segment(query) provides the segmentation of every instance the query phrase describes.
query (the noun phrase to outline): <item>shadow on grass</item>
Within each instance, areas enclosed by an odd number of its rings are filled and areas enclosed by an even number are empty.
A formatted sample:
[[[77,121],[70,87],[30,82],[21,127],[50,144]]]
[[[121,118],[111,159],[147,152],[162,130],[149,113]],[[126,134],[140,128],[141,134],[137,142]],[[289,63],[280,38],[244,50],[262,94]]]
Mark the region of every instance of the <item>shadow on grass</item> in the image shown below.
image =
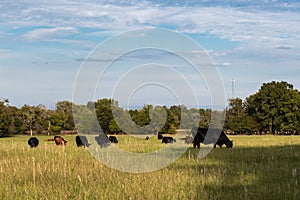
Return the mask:
[[[300,195],[300,145],[288,145],[284,146],[260,147],[223,149],[217,148],[210,152],[207,157],[199,161],[200,165],[195,163],[193,168],[197,174],[201,174],[200,178],[206,179],[204,181],[204,185],[199,185],[197,190],[201,191],[204,199],[297,199]],[[189,150],[197,157],[198,150]],[[177,165],[180,169],[183,166]]]
[[[0,135],[0,138],[8,138],[13,137],[13,135]]]

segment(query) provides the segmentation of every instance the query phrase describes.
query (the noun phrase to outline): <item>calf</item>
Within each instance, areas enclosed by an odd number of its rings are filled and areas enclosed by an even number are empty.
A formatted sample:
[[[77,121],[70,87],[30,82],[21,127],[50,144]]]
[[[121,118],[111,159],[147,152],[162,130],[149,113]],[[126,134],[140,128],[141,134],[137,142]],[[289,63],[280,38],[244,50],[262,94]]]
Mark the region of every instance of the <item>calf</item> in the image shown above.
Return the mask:
[[[226,146],[226,147],[231,148],[233,147],[233,141],[229,139],[226,135],[223,130],[219,129],[215,129],[211,128],[212,129],[204,128],[194,127],[191,132],[194,137],[193,145],[194,149],[196,147],[200,148],[200,143],[209,144],[213,143],[215,148],[217,144],[221,149],[223,144],[227,145]],[[208,131],[210,135],[207,135]],[[207,137],[206,139],[205,141],[205,137]]]
[[[170,143],[174,143],[177,141],[172,137],[163,137],[162,139],[162,143],[167,143],[165,144]]]
[[[90,145],[88,142],[87,137],[85,136],[81,136],[77,135],[75,139],[77,146],[78,147],[89,147]]]
[[[118,141],[116,137],[114,136],[109,136],[109,141],[112,143],[118,143]]]
[[[56,144],[57,145],[61,145],[62,146],[66,145],[67,141],[65,140],[60,136],[56,136],[58,135],[54,136],[54,140]]]
[[[31,137],[30,139],[29,137],[28,144],[31,148],[34,148],[38,146],[39,142],[39,140],[35,137]]]

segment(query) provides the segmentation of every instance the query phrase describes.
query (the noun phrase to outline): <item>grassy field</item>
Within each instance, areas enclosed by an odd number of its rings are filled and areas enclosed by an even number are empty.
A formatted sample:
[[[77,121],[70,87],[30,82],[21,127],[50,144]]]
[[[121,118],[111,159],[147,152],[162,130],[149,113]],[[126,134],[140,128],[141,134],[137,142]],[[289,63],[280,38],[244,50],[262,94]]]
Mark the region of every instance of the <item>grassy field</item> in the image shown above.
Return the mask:
[[[30,148],[27,144],[28,136],[0,137],[0,199],[114,199],[220,199],[300,199],[300,136],[229,136],[234,142],[234,148],[230,149],[224,148],[215,148],[203,159],[198,158],[198,149],[189,148],[185,154],[167,167],[154,172],[138,174],[122,172],[110,168],[101,163],[83,148],[77,148],[75,141],[75,136],[63,136],[68,142],[67,147],[58,147],[52,142],[46,142],[47,136],[38,136],[41,144],[36,148]],[[118,136],[119,146],[127,150],[139,152],[155,150],[163,145],[154,137],[148,141],[142,140],[127,136]]]

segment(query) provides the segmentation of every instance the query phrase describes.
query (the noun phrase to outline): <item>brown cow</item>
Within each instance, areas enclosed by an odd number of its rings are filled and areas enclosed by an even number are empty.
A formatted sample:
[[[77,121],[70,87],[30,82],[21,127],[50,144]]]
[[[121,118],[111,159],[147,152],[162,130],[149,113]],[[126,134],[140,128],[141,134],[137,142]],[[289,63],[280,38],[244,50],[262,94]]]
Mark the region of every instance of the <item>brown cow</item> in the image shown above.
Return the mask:
[[[58,145],[63,145],[61,146],[66,145],[67,141],[65,140],[60,136],[54,136],[54,140],[57,146]]]
[[[185,143],[188,144],[192,144],[194,140],[192,136],[186,136],[185,139]]]

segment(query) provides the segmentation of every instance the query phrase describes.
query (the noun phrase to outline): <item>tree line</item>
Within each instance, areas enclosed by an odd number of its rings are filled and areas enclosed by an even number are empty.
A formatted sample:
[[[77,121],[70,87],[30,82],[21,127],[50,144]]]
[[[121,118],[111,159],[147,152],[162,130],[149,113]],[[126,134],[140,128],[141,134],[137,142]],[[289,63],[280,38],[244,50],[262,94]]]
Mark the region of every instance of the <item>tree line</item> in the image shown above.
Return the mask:
[[[184,105],[162,106],[145,105],[140,109],[134,109],[126,110],[118,105],[117,100],[105,98],[92,102],[88,102],[87,105],[77,105],[68,101],[61,101],[57,102],[55,110],[51,110],[43,105],[31,106],[25,105],[20,108],[10,105],[7,99],[0,101],[0,136],[23,133],[26,134],[60,134],[64,131],[68,133],[84,132],[87,133],[96,133],[99,129],[99,125],[104,133],[109,134],[121,134],[125,132],[135,133],[163,133],[174,134],[178,128],[183,129],[197,125],[201,127],[208,127],[211,123],[211,117],[213,113],[219,115],[226,113],[224,124],[224,129],[233,134],[300,134],[300,92],[292,87],[294,86],[284,81],[278,82],[274,82],[264,83],[256,93],[249,96],[244,101],[239,98],[229,99],[229,106],[223,111],[199,108],[188,108]],[[121,127],[117,124],[121,122],[126,127]],[[74,112],[77,117],[73,118]]]
[[[226,111],[226,119],[224,128],[233,131],[238,134],[263,134],[267,133],[274,134],[300,134],[300,92],[292,87],[294,86],[284,81],[279,82],[273,81],[268,83],[263,83],[258,92],[249,96],[243,102],[241,98],[230,99],[229,103],[229,107]]]

